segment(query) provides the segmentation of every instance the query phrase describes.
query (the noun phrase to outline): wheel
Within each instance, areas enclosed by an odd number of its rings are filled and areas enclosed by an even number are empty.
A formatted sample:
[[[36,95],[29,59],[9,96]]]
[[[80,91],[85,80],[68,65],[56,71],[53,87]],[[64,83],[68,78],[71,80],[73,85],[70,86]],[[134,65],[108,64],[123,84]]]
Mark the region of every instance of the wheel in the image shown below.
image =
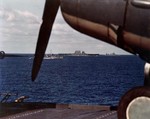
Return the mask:
[[[137,87],[135,88],[134,88],[128,91],[122,98],[119,104],[118,109],[118,119],[150,119],[150,87]]]

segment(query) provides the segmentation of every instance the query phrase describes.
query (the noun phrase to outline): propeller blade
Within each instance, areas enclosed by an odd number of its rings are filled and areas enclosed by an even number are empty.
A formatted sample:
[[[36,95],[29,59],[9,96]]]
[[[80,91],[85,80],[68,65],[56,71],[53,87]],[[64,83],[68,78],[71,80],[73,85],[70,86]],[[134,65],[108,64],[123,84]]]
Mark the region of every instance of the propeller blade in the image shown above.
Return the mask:
[[[46,0],[43,16],[43,24],[42,22],[40,30],[39,32],[38,41],[37,43],[35,55],[33,64],[32,73],[32,80],[33,82],[36,78],[40,69],[42,62],[47,46],[50,36],[52,28],[55,18],[57,14],[58,9],[60,4],[60,0]]]

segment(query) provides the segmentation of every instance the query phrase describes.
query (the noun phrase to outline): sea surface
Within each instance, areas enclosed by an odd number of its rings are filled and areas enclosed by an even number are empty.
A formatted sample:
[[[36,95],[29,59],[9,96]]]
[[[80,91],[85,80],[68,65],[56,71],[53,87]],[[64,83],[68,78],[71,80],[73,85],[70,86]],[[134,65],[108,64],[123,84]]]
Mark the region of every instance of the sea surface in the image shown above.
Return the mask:
[[[28,102],[45,102],[67,104],[86,104],[117,105],[121,97],[125,92],[134,87],[143,85],[144,77],[143,71],[145,62],[136,56],[128,55],[130,56],[115,56],[104,56],[90,57],[92,56],[86,57],[64,57],[64,59],[50,60],[44,60],[40,72],[36,81],[34,82],[31,81],[31,72],[33,60],[28,57],[29,56],[23,57],[7,57],[0,60],[0,93],[16,93],[16,96],[12,96],[8,101],[14,101],[18,97],[23,96],[29,96],[29,98],[25,100]],[[1,95],[0,99],[2,99]]]

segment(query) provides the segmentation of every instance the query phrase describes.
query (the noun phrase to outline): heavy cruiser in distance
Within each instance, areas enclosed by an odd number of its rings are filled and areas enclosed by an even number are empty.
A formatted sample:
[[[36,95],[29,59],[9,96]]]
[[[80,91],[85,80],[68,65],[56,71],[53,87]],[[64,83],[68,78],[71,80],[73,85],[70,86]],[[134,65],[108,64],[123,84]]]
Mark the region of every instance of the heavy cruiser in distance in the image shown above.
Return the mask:
[[[40,68],[49,39],[54,21],[59,7],[61,7],[62,14],[67,23],[73,28],[78,31],[82,33],[95,38],[116,46],[140,57],[147,62],[145,66],[145,82],[143,87],[138,87],[131,90],[124,95],[121,100],[119,104],[118,111],[118,119],[131,119],[131,117],[137,118],[135,117],[142,116],[145,118],[146,114],[150,115],[150,107],[143,107],[144,104],[150,105],[150,87],[149,89],[150,83],[150,46],[150,0],[46,0],[43,16],[43,22],[41,26],[38,38],[37,46],[34,60],[32,72],[32,80],[35,80]],[[140,108],[144,111],[145,115],[143,115],[142,111],[139,112]],[[137,103],[141,102],[141,105],[138,107]],[[136,111],[132,111],[133,108]]]

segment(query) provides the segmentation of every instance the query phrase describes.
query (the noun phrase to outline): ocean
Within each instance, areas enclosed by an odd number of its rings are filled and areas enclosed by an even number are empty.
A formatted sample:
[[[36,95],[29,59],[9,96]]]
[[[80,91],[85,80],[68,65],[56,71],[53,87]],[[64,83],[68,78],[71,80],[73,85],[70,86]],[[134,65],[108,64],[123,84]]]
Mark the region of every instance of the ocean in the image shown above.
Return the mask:
[[[0,93],[13,93],[18,95],[12,97],[7,101],[13,101],[17,98],[21,96],[28,96],[30,97],[24,101],[29,102],[44,102],[66,104],[91,104],[96,105],[94,104],[105,105],[117,105],[121,97],[125,92],[134,87],[138,86],[142,86],[144,81],[144,62],[139,57],[131,55],[118,55],[114,56],[96,56],[98,57],[90,56],[85,57],[81,56],[75,57],[71,57],[67,56],[62,59],[48,60],[44,60],[38,77],[35,82],[31,82],[31,72],[33,60],[28,57],[30,56],[22,57],[7,57],[0,60]],[[0,99],[2,99],[1,95]]]

